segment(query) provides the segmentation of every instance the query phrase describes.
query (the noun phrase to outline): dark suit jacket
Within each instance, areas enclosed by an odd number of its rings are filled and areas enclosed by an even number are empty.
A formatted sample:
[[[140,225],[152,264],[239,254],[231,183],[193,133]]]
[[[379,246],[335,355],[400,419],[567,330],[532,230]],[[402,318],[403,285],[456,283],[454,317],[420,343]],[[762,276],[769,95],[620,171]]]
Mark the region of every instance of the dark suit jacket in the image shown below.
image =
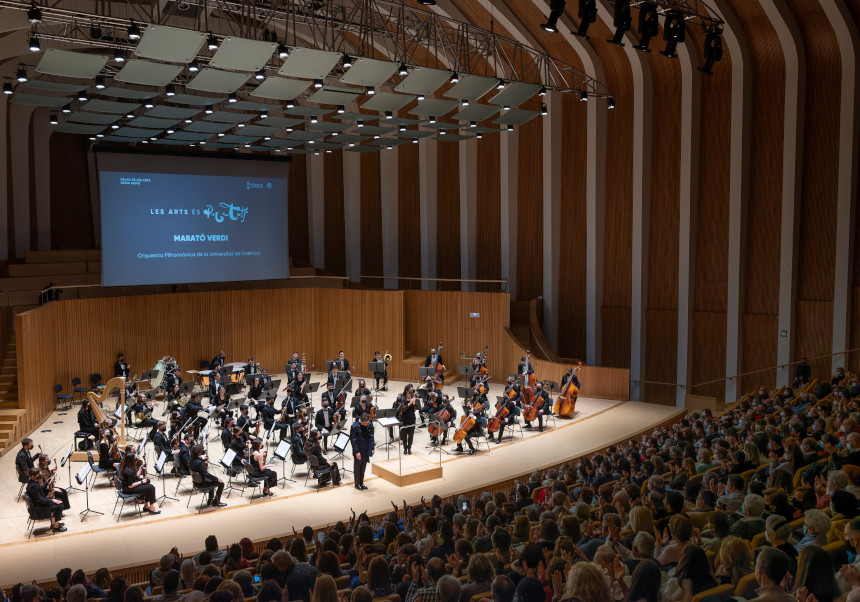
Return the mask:
[[[369,458],[374,448],[373,426],[369,422],[366,427],[361,425],[360,421],[355,421],[350,430],[350,437],[353,451],[353,455],[360,453],[365,461]]]
[[[217,477],[209,472],[203,459],[199,456],[191,460],[191,470],[200,474],[203,478],[203,485],[213,485],[218,483],[218,477]]]
[[[18,470],[19,478],[19,482],[26,483],[29,479],[28,471],[34,467],[34,460],[39,454],[29,455],[31,454],[22,448],[21,448],[16,456],[16,466]]]

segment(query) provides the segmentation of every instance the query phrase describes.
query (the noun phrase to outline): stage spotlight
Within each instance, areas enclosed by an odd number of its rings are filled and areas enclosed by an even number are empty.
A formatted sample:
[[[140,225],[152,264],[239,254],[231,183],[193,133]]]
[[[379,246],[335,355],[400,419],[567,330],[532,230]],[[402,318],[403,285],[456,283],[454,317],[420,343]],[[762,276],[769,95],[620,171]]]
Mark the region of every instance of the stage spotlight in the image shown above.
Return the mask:
[[[62,111],[63,113],[67,114],[71,113],[71,107],[69,104],[65,104],[64,106],[63,104]]]
[[[712,69],[714,64],[722,59],[723,49],[721,35],[722,31],[719,27],[706,33],[705,44],[704,52],[705,62],[704,66],[697,67],[697,69],[708,75],[713,75]]]
[[[41,49],[40,43],[38,37],[32,35],[29,39],[28,49],[32,52],[39,52]]]
[[[363,120],[358,120],[356,124],[357,129],[358,128],[362,128],[364,127],[364,123]]]
[[[498,90],[504,90],[504,89],[506,85],[505,81],[503,79],[499,79],[496,88]]]
[[[462,99],[461,102],[461,106],[464,107],[464,108],[469,106],[469,100],[467,99]]]
[[[503,111],[509,111],[511,107],[508,105],[504,105],[503,107]]]
[[[436,122],[436,117],[434,116],[429,116],[429,123],[431,124],[435,124]]]
[[[514,126],[511,124],[509,124],[506,131],[510,132],[514,131]]]
[[[7,95],[11,95],[13,93],[13,89],[11,83],[12,82],[5,81],[3,84],[3,94]]]
[[[165,90],[166,96],[171,97],[175,95],[175,88],[174,84],[170,83],[168,83],[165,88]]]
[[[238,122],[237,125],[238,128],[243,128],[247,125],[246,124],[242,122]]]
[[[366,95],[370,96],[375,95],[376,92],[374,87],[372,86],[367,86],[366,89]]]
[[[417,144],[418,143],[418,139],[417,138],[413,138],[412,141],[413,144]]]
[[[117,124],[112,124],[111,127],[111,129],[116,130],[114,129],[118,129],[121,127]]]
[[[26,68],[23,65],[18,67],[17,71],[16,78],[18,82],[24,82],[28,81],[28,77],[26,72]]]
[[[207,41],[207,48],[210,50],[217,50],[219,45],[217,38],[210,32],[208,32]]]
[[[320,79],[315,79],[313,83],[313,87],[317,89],[319,89],[323,87],[323,81]]]
[[[188,63],[188,68],[189,72],[193,72],[195,73],[199,71],[199,65],[198,61],[195,59]]]
[[[459,77],[458,75],[455,71],[451,76],[449,80],[450,83],[455,84],[459,82]]]
[[[579,100],[582,102],[587,102],[588,100],[588,95],[587,90],[582,89],[579,93]]]
[[[546,104],[542,104],[541,111],[541,115],[544,116],[548,115],[548,111],[547,106]]]
[[[343,114],[345,113],[345,109],[344,105],[338,105],[337,108],[337,113],[339,114]]]
[[[542,86],[538,92],[538,94],[541,98],[542,97],[546,96],[547,92],[546,88]]]
[[[419,93],[417,96],[417,99],[419,102],[424,100],[425,99],[425,95],[423,93]]]
[[[616,0],[614,7],[614,13],[613,24],[616,29],[613,38],[606,42],[620,47],[624,46],[623,40],[625,33],[631,29],[632,25],[632,19],[630,5],[630,0]]]
[[[398,131],[400,132],[404,132],[406,131],[406,127],[404,125],[400,125]]]
[[[119,48],[115,48],[113,56],[113,60],[118,63],[121,63],[125,61],[124,53],[122,49]]]
[[[552,33],[557,33],[557,22],[563,13],[566,4],[566,0],[550,0],[550,12],[545,23],[541,25],[541,28],[546,31]]]
[[[384,114],[386,120],[388,120],[392,119],[393,115],[392,111],[385,111]]]
[[[685,38],[685,30],[686,24],[683,13],[674,10],[667,13],[664,25],[664,39],[667,43],[666,48],[659,53],[669,58],[677,58],[676,50],[679,42],[684,42]]]
[[[235,92],[232,92],[228,94],[228,103],[234,103],[238,102],[237,96]]]
[[[80,101],[84,102],[88,100],[88,96],[85,90],[82,90],[78,92],[77,96],[77,100]]]
[[[607,107],[610,111],[611,110],[615,108],[615,103],[614,98],[610,97],[609,97],[607,101]]]
[[[255,77],[256,80],[261,81],[265,79],[266,75],[265,74],[265,70],[261,69],[256,72]]]
[[[266,110],[261,110],[259,115],[260,119],[267,119],[268,117],[268,111]]]
[[[58,117],[56,113],[50,113],[49,119],[49,123],[52,125],[57,125],[58,123]]]
[[[658,12],[657,5],[651,2],[645,2],[639,6],[639,21],[638,26],[640,37],[640,43],[634,47],[642,52],[650,52],[649,44],[652,38],[658,35],[659,31]]]
[[[342,60],[342,64],[345,69],[352,67],[353,63],[353,61],[350,55],[346,54],[344,54]]]
[[[190,124],[194,121],[190,118],[186,118],[183,123]]]
[[[103,89],[107,86],[105,86],[105,81],[104,76],[100,75],[97,75],[95,79],[95,87],[98,89]]]
[[[318,118],[316,115],[312,115],[310,118],[310,123],[313,124],[317,124],[318,122]]]
[[[570,33],[585,39],[590,39],[587,34],[590,24],[596,22],[597,14],[596,0],[579,0],[578,16],[580,17],[580,24],[577,30]]]
[[[166,130],[166,133],[169,135],[174,133],[176,131],[171,127]]]
[[[279,44],[277,49],[278,57],[281,59],[285,59],[287,58],[289,54],[289,50],[287,46],[283,44]]]
[[[95,40],[101,39],[103,33],[99,25],[92,23],[90,30],[90,38]]]
[[[151,109],[154,107],[154,103],[151,99],[147,99],[144,104],[145,108],[150,109]]]
[[[127,30],[127,35],[128,39],[134,41],[139,40],[141,36],[141,32],[139,27],[132,19],[129,26]]]
[[[28,21],[31,23],[40,23],[42,19],[42,16],[40,8],[38,8],[35,2],[32,1],[30,9],[28,9]]]
[[[293,109],[295,106],[294,100],[287,100],[285,105],[287,109]]]
[[[408,75],[408,69],[405,63],[401,63],[399,68],[398,73],[400,76],[404,76]]]
[[[481,132],[477,132],[476,134],[476,138],[478,139],[482,139],[482,134]]]
[[[436,0],[417,0],[420,5],[428,6],[432,6],[436,5]]]
[[[224,137],[225,135],[223,132],[219,132],[217,135],[217,137]]]
[[[470,121],[469,127],[472,128],[476,128],[477,126],[477,122],[475,121]]]
[[[213,111],[213,106],[211,105],[206,105],[204,110],[205,114],[211,114],[215,111]]]

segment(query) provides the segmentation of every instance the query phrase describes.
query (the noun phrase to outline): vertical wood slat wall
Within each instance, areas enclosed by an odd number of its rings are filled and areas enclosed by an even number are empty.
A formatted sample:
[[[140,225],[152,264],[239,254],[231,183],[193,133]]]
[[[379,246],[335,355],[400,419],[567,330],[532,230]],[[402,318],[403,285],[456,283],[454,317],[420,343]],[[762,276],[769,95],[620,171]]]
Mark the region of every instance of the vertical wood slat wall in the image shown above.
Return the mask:
[[[116,355],[122,351],[138,375],[152,368],[156,361],[169,354],[176,358],[183,371],[197,369],[201,360],[209,360],[224,349],[228,362],[244,361],[250,356],[274,373],[283,372],[286,360],[295,350],[306,353],[308,363],[320,370],[343,349],[357,376],[369,376],[368,363],[376,350],[393,354],[388,374],[392,379],[418,381],[416,361],[408,361],[410,352],[423,357],[430,347],[444,342],[443,356],[450,371],[455,372],[461,350],[470,357],[488,346],[487,364],[493,380],[503,381],[507,373],[515,371],[519,357],[525,352],[508,333],[508,295],[499,293],[317,289],[271,289],[98,298],[55,302],[16,316],[20,407],[28,410],[25,432],[30,432],[54,409],[53,385],[59,383],[69,392],[73,376],[88,384],[90,373],[102,373],[103,382],[112,377]],[[591,396],[626,398],[627,370],[594,368],[583,382]],[[538,377],[558,380],[566,366],[540,363]]]

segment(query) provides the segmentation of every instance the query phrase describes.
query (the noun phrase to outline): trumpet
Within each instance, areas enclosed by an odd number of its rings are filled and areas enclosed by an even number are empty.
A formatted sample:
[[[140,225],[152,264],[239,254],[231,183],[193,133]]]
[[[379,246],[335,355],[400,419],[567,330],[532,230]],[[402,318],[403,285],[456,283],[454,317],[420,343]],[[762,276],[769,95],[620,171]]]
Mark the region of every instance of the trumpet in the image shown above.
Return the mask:
[[[387,350],[386,352],[383,356],[383,358],[384,362],[389,363],[392,361],[392,356]]]

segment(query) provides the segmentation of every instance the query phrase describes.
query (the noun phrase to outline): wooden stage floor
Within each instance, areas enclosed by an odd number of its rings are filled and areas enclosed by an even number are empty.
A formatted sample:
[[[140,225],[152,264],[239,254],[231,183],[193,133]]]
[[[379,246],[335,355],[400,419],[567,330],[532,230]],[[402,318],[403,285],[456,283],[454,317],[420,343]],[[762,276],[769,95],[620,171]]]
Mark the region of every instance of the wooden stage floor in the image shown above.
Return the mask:
[[[128,510],[118,522],[112,512],[116,496],[105,477],[89,492],[89,507],[105,514],[88,516],[82,523],[78,514],[85,506],[85,494],[77,491],[70,493],[71,508],[66,514],[67,533],[52,535],[41,521],[33,538],[27,539],[25,505],[16,501],[19,486],[14,470],[15,449],[0,459],[0,584],[4,586],[20,582],[51,580],[61,567],[82,568],[89,573],[101,567],[118,568],[155,561],[175,545],[184,554],[201,550],[206,534],[216,534],[222,547],[245,537],[257,540],[283,536],[306,525],[323,526],[348,518],[351,509],[376,515],[391,508],[391,501],[413,503],[436,494],[447,496],[478,489],[509,478],[591,452],[684,413],[673,407],[600,399],[579,396],[576,416],[571,420],[558,420],[541,434],[535,428],[499,445],[492,443],[489,454],[485,446],[476,456],[442,454],[443,478],[399,488],[372,474],[368,466],[366,481],[369,491],[355,490],[351,473],[347,473],[340,487],[317,490],[313,480],[304,488],[305,473],[297,468],[294,481],[273,490],[276,496],[252,503],[234,491],[222,509],[205,508],[199,516],[193,502],[187,509],[189,482],[186,478],[178,496],[174,479],[167,479],[167,494],[180,499],[164,503],[161,515],[140,517]],[[49,454],[64,453],[76,428],[76,410],[63,415],[52,414],[32,437]],[[429,451],[429,436],[424,428],[417,430],[413,447],[415,457],[438,463],[438,452]],[[381,407],[390,407],[404,383],[391,381],[387,392],[379,399]],[[211,441],[212,459],[221,457],[221,441]],[[67,469],[60,469],[59,486],[68,486]],[[376,426],[376,444],[386,440],[382,427]],[[493,384],[490,393],[491,400],[502,391],[502,384]],[[377,450],[375,458],[383,461],[388,455],[384,449]],[[162,493],[161,483],[154,477],[158,495]],[[73,478],[81,463],[72,463]],[[397,446],[389,453],[396,459]],[[321,375],[315,374],[313,380],[319,382]],[[351,457],[344,464],[351,469]],[[454,449],[450,439],[446,449]],[[318,407],[318,394],[313,401]]]

